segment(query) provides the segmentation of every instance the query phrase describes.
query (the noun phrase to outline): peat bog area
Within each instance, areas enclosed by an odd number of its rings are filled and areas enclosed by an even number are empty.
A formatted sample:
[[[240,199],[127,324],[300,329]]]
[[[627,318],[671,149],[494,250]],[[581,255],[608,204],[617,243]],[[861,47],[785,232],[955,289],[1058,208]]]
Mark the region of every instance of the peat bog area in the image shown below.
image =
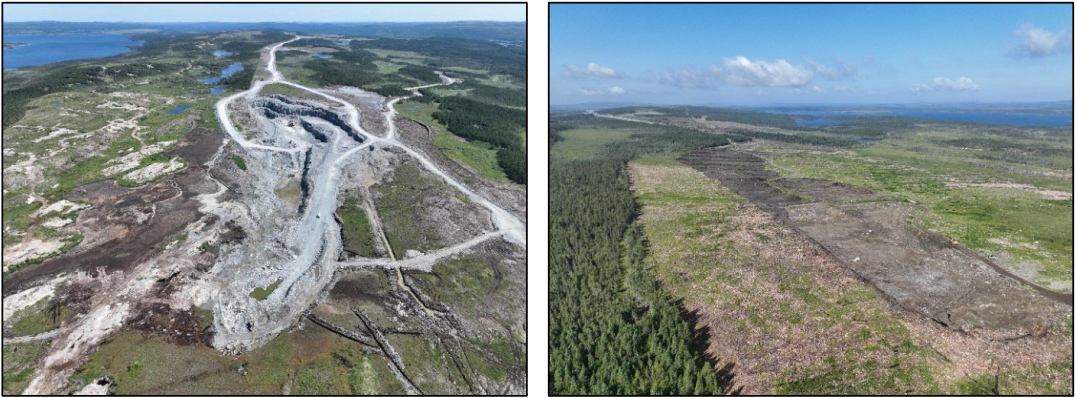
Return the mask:
[[[918,224],[926,209],[883,196],[866,189],[824,180],[779,177],[775,172],[766,169],[766,160],[754,155],[716,147],[699,150],[685,154],[678,160],[719,182],[812,240],[885,295],[892,303],[910,311],[921,314],[945,326],[960,330],[968,328],[1007,329],[1054,323],[1060,316],[1072,311],[1073,296],[1047,290],[1010,274],[971,250],[952,243],[947,238],[921,229]]]

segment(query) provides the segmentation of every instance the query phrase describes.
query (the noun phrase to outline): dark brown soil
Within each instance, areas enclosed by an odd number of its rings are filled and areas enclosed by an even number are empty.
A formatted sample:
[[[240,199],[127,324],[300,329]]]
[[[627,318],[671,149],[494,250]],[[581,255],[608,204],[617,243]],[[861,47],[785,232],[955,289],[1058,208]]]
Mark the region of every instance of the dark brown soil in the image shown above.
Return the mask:
[[[155,303],[142,303],[133,311],[135,315],[126,323],[133,329],[138,330],[147,335],[160,337],[172,344],[183,345],[205,344],[209,346],[211,335],[209,325],[205,325],[202,316],[190,310],[176,310],[165,304]]]
[[[787,194],[772,186],[769,181],[778,178],[777,174],[765,168],[765,160],[753,155],[731,151],[721,148],[708,148],[684,154],[679,160],[693,168],[720,182],[734,192],[746,198],[752,203],[766,211],[780,216],[784,216],[784,208],[788,206],[805,203],[800,197]]]
[[[91,237],[97,231],[115,231],[114,236],[103,242],[83,242],[86,247],[46,261],[39,265],[18,271],[4,279],[3,295],[21,290],[26,283],[61,272],[80,270],[92,272],[102,268],[110,272],[128,269],[158,253],[164,245],[176,237],[190,224],[204,215],[198,211],[200,204],[195,197],[200,194],[215,192],[218,187],[204,175],[205,165],[221,145],[220,135],[211,130],[196,129],[185,134],[182,142],[165,156],[179,156],[188,162],[188,167],[171,176],[137,189],[124,189],[111,182],[99,182],[74,189],[65,199],[90,201],[96,205],[80,214],[75,227]]]
[[[1006,329],[1052,323],[1064,314],[1071,313],[1071,297],[1067,302],[1043,295],[1020,281],[997,272],[978,256],[971,255],[944,237],[917,229],[909,223],[916,209],[865,189],[829,181],[805,179],[778,179],[776,173],[765,169],[765,160],[750,154],[718,148],[709,148],[686,154],[680,158],[682,162],[716,180],[762,209],[776,215],[779,219],[817,243],[847,267],[873,285],[904,309],[921,314],[939,323],[956,329],[971,328]]]
[[[886,200],[887,198],[868,189],[849,185],[833,181],[814,179],[783,178],[770,181],[771,185],[792,195],[808,200],[830,202],[852,202]]]

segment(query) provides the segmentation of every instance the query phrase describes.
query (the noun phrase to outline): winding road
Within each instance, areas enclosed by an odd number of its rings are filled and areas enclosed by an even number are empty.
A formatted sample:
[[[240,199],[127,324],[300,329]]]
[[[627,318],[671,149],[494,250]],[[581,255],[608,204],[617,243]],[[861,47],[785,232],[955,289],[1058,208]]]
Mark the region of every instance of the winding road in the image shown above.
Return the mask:
[[[217,118],[226,134],[245,152],[264,151],[284,152],[292,155],[294,163],[312,144],[293,140],[289,147],[272,146],[250,140],[237,130],[230,117],[230,105],[237,99],[254,97],[267,84],[284,84],[316,95],[341,105],[346,116],[346,124],[362,138],[357,141],[337,131],[323,158],[312,164],[314,181],[306,206],[292,237],[292,258],[278,268],[281,283],[265,301],[240,303],[235,300],[246,296],[246,292],[232,292],[219,300],[214,312],[234,314],[246,320],[218,325],[218,336],[227,336],[228,341],[256,341],[287,326],[306,306],[304,297],[314,297],[328,281],[312,271],[326,265],[330,274],[337,269],[375,267],[390,269],[416,269],[429,270],[435,262],[493,238],[500,238],[526,249],[526,226],[520,219],[446,173],[427,157],[397,140],[394,103],[420,95],[418,89],[451,84],[456,81],[438,72],[443,82],[408,88],[412,95],[393,99],[387,103],[388,112],[383,112],[388,128],[384,138],[373,135],[361,127],[359,111],[353,104],[327,93],[289,81],[276,69],[276,52],[287,44],[303,38],[297,35],[293,39],[269,46],[268,68],[271,78],[267,81],[256,81],[250,89],[221,99],[215,106]],[[342,171],[359,151],[374,146],[397,147],[418,161],[425,168],[464,194],[472,201],[488,210],[495,230],[455,245],[416,258],[341,262],[331,259],[341,246],[339,229],[333,217],[322,217],[335,213]],[[287,308],[286,312],[293,316],[272,316],[256,322],[254,313],[261,307]],[[231,290],[240,287],[228,285]]]

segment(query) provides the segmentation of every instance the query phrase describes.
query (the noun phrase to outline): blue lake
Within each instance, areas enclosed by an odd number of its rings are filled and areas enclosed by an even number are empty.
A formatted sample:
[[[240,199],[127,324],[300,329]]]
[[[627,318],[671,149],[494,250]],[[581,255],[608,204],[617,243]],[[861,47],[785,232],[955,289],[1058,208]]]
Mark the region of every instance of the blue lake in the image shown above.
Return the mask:
[[[218,50],[218,51],[213,52],[213,55],[218,59],[227,56],[232,55],[232,53],[231,52]]]
[[[124,53],[132,50],[128,46],[141,46],[140,42],[129,40],[129,36],[104,34],[68,34],[56,35],[15,34],[2,36],[3,43],[24,43],[28,45],[3,50],[3,69],[16,69],[28,66],[42,65],[61,61],[105,57]]]
[[[169,115],[174,115],[184,111],[191,108],[193,106],[189,105],[183,105],[175,108],[169,111]]]
[[[210,94],[213,95],[219,95],[224,93],[225,91],[223,87],[214,87],[210,90]]]
[[[829,126],[836,125],[842,123],[839,121],[824,119],[816,119],[814,120],[796,120],[796,127],[806,127]]]
[[[424,105],[416,105],[410,108],[409,107],[409,112],[414,113],[416,110],[424,107]]]
[[[317,58],[324,59],[328,59],[334,57],[330,54],[315,54],[310,56]]]
[[[217,84],[223,79],[228,77],[235,73],[242,71],[244,68],[241,63],[233,63],[226,68],[222,71],[221,76],[217,77],[213,77],[205,78],[198,79],[198,81],[208,85],[209,84]]]

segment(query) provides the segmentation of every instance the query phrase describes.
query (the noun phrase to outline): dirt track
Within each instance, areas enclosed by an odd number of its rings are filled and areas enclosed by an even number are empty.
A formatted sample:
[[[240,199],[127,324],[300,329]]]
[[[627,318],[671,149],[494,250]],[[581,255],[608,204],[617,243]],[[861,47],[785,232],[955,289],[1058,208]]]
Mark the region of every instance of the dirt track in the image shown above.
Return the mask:
[[[753,155],[719,148],[709,148],[685,154],[680,160],[739,194],[813,240],[904,309],[921,314],[937,322],[956,329],[971,328],[1006,329],[1053,322],[1060,315],[1071,312],[1072,296],[1029,289],[1022,279],[1015,278],[968,249],[952,244],[945,238],[907,223],[915,211],[912,206],[884,198],[868,190],[822,180],[796,179],[778,179],[777,173],[765,169],[765,160]]]

